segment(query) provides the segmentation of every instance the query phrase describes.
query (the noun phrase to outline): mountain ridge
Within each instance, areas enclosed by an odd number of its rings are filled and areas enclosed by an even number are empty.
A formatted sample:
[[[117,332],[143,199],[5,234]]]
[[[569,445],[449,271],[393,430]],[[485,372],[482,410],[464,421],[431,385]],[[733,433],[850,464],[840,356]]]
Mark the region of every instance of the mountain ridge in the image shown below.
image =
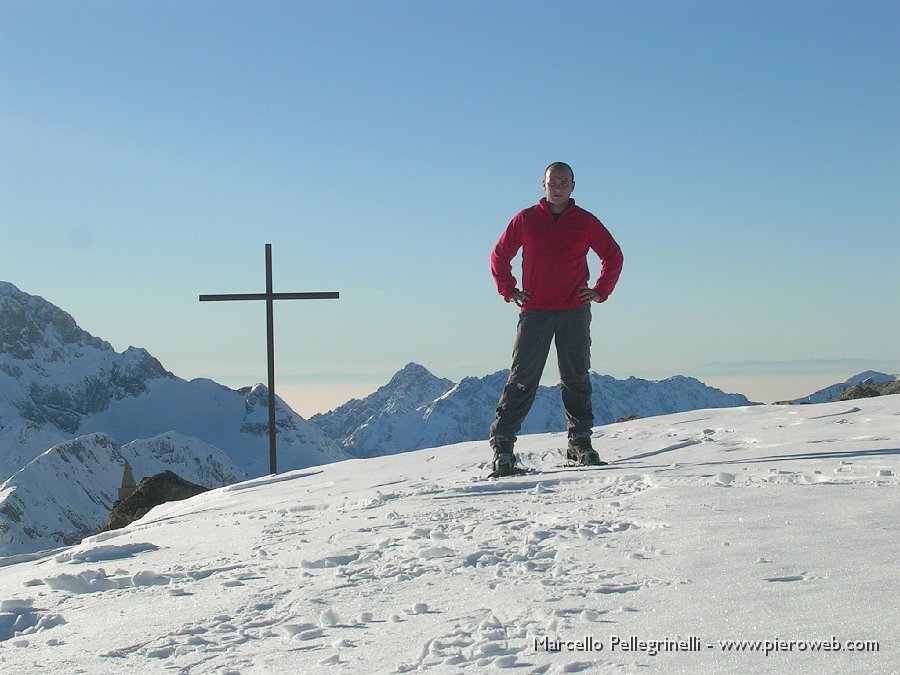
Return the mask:
[[[395,375],[390,382],[368,397],[351,401],[328,413],[312,416],[309,421],[330,434],[340,434],[336,439],[342,448],[355,456],[364,458],[450,444],[463,441],[486,439],[498,400],[508,377],[508,370],[503,370],[481,377],[465,377],[457,385],[435,376],[422,366],[411,362]],[[727,394],[690,377],[676,376],[658,382],[631,377],[624,381],[591,372],[596,426],[604,425],[626,416],[638,415],[644,417],[696,409],[755,405],[744,396],[739,394]],[[558,386],[539,386],[531,411],[523,423],[521,434],[565,431],[566,421]],[[432,400],[424,400],[423,391],[433,396]]]
[[[82,330],[70,315],[42,298],[28,295],[7,282],[0,282],[0,423],[0,478],[8,477],[49,448],[76,437],[98,432],[107,433],[121,444],[171,431],[202,439],[224,450],[248,475],[262,475],[268,471],[267,390],[263,384],[236,391],[202,377],[189,382],[177,377],[144,349],[131,346],[119,354],[107,342]],[[279,462],[285,469],[306,467],[347,458],[337,444],[289,408],[280,398],[276,397],[276,424],[279,434]]]

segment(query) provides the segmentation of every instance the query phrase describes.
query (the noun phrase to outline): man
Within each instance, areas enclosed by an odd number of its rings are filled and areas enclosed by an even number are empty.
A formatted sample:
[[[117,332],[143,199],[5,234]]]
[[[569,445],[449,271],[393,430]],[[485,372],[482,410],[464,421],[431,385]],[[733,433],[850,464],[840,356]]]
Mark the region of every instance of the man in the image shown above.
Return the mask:
[[[491,268],[500,296],[521,308],[509,378],[499,401],[490,435],[490,443],[494,452],[493,475],[500,476],[518,473],[513,447],[522,424],[533,403],[549,352],[551,341],[555,340],[561,383],[561,393],[568,424],[567,460],[582,465],[604,464],[590,444],[593,425],[592,389],[589,375],[591,304],[605,302],[617,283],[623,263],[622,251],[603,224],[592,214],[576,205],[571,196],[575,186],[574,173],[569,165],[556,161],[545,170],[543,184],[545,195],[538,204],[522,211],[513,218],[492,252]],[[602,268],[598,281],[590,288],[587,255],[591,249],[600,259]],[[522,250],[522,290],[512,274],[511,261]]]

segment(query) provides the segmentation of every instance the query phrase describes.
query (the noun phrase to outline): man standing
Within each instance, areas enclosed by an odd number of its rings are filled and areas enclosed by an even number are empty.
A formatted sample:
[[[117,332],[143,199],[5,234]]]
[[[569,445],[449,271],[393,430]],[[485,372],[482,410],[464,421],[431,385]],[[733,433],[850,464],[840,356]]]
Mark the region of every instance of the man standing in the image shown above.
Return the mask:
[[[591,302],[605,302],[617,283],[623,263],[622,251],[603,224],[591,213],[577,206],[571,197],[575,184],[573,171],[569,165],[556,161],[545,170],[543,184],[545,195],[538,204],[522,211],[513,218],[492,252],[491,269],[500,295],[521,307],[509,378],[500,399],[490,434],[490,443],[494,453],[493,476],[517,474],[513,449],[517,434],[532,405],[550,349],[551,341],[555,340],[561,383],[560,387],[568,424],[568,461],[583,465],[604,464],[590,443],[593,424],[592,389],[589,375]],[[590,288],[587,255],[590,249],[600,258],[602,267],[599,280]],[[512,274],[511,261],[522,249],[522,290]]]

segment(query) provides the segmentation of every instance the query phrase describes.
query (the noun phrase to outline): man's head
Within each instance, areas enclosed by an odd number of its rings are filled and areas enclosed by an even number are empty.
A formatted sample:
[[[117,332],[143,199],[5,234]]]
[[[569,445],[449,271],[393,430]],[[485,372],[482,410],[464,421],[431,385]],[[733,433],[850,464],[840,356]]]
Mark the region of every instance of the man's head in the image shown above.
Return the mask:
[[[544,174],[543,186],[548,203],[557,207],[563,207],[568,205],[570,197],[575,185],[574,180],[574,173],[571,167],[567,164],[563,162],[554,162],[547,167]]]

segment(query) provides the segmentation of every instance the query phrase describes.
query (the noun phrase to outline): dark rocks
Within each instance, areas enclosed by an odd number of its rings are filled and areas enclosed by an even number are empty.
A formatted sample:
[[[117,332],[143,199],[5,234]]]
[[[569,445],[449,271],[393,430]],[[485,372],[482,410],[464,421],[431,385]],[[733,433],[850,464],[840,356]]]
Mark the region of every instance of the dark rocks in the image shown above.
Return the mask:
[[[615,424],[639,420],[644,418],[639,415],[628,415],[615,420]]]
[[[142,480],[133,493],[125,499],[114,503],[108,520],[100,532],[122,528],[144,516],[154,507],[168,502],[186,499],[208,491],[208,488],[192,483],[181,478],[172,471],[167,471]]]
[[[851,386],[846,390],[836,399],[841,401],[900,393],[900,381],[875,382],[867,381]]]

